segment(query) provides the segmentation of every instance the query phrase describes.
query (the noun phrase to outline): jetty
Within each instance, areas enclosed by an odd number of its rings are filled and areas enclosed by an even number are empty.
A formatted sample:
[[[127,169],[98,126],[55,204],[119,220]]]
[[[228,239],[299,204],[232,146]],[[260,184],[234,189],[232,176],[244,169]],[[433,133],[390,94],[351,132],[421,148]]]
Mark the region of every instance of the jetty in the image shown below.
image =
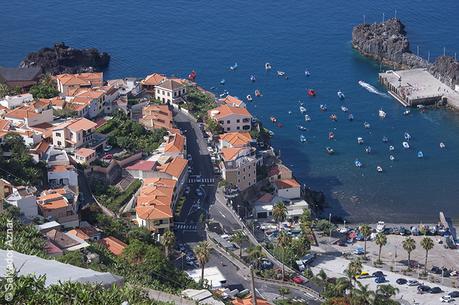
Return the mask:
[[[454,90],[440,81],[424,68],[416,68],[418,69],[398,70],[399,71],[389,70],[379,74],[379,80],[387,89],[389,94],[403,105],[413,107],[420,105],[448,105],[459,110],[459,92]]]

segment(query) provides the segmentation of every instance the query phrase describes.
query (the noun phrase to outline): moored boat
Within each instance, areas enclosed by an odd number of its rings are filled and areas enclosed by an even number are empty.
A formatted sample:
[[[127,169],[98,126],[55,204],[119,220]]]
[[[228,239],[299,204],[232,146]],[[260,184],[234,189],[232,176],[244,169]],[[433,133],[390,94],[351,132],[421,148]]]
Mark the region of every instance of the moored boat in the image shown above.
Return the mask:
[[[308,111],[307,110],[305,107],[301,106],[300,105],[299,109],[302,114],[304,114]]]
[[[256,80],[255,76],[253,75],[250,76],[250,81],[255,82]]]
[[[339,99],[344,99],[345,97],[345,96],[341,90],[340,89],[337,93]]]
[[[306,69],[304,73],[306,77],[308,77],[312,74]]]
[[[307,128],[301,125],[298,125],[297,128],[302,131],[303,131],[307,130]]]
[[[354,118],[353,114],[349,114],[348,116],[348,120],[351,121],[355,120],[354,119]]]
[[[395,157],[392,155],[390,155],[389,158],[392,162],[393,161],[395,160]]]
[[[379,173],[383,172],[383,168],[382,167],[378,165],[376,168],[378,172],[381,172]]]
[[[410,147],[408,143],[409,142],[404,141],[406,142],[402,142],[402,146],[406,149],[410,148]]]
[[[257,89],[255,91],[255,96],[259,97],[262,96],[261,91]]]
[[[367,146],[365,149],[365,152],[369,154],[369,152],[370,154],[372,150],[371,146]]]
[[[329,132],[328,136],[329,140],[333,140],[335,138],[335,134],[333,132]]]
[[[364,128],[368,129],[369,127],[370,129],[370,124],[368,122],[364,122]]]
[[[355,166],[359,168],[362,167],[362,164],[357,158],[354,162]]]
[[[188,75],[188,79],[192,81],[193,81],[195,80],[197,75],[195,71],[196,70],[192,70],[190,74]]]
[[[395,149],[393,145],[390,145],[389,147],[389,151],[394,151]]]
[[[300,135],[300,142],[303,143],[307,142],[307,140],[305,136],[304,135]]]
[[[362,137],[358,137],[357,139],[357,143],[359,144],[363,144],[364,142],[363,138]]]
[[[320,106],[320,110],[323,111],[327,111],[327,106],[325,104],[321,104]]]
[[[341,106],[341,110],[344,112],[348,112],[348,108],[344,106]]]
[[[333,148],[329,147],[326,147],[326,151],[329,155],[334,154],[334,152]]]
[[[277,75],[280,76],[286,76],[286,73],[283,71],[277,71]]]
[[[336,114],[331,114],[329,118],[333,121],[337,121],[337,117]]]
[[[404,135],[405,140],[410,140],[411,139],[411,135],[407,132],[405,132]]]
[[[307,114],[305,116],[305,121],[307,122],[311,121],[311,117]]]
[[[423,152],[422,151],[418,151],[417,156],[419,158],[423,158],[424,156]]]
[[[252,101],[253,99],[251,95],[247,95],[246,99],[249,101]]]
[[[386,112],[384,112],[381,108],[378,112],[379,117],[381,118],[385,118],[386,116]]]
[[[382,141],[382,142],[387,143],[388,142],[388,138],[385,136],[383,136]]]
[[[411,111],[408,109],[404,111],[403,114],[404,115],[409,115]]]
[[[267,71],[272,69],[272,65],[268,62],[266,63],[265,64],[265,70],[267,70]]]
[[[273,116],[271,116],[270,119],[272,123],[276,123],[277,122],[277,118]]]
[[[230,66],[230,70],[233,71],[237,69],[238,68],[238,64],[236,63],[232,66]]]
[[[439,148],[443,148],[441,149],[446,148],[446,145],[443,143],[445,142],[440,142],[439,146],[441,147]]]
[[[220,82],[221,85],[224,85],[226,82],[225,78],[224,80],[223,78]]]
[[[313,89],[308,89],[307,92],[308,96],[314,97],[315,95],[316,97],[316,91]]]

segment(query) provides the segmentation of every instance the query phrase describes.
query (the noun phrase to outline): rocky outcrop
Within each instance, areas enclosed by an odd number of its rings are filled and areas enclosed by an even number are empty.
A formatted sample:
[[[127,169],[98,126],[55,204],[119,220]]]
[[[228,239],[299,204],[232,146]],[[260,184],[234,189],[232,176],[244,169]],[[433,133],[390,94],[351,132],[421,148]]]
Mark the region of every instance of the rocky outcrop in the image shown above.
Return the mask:
[[[451,57],[445,56],[439,57],[434,63],[430,63],[421,57],[414,54],[410,51],[410,45],[405,30],[405,26],[400,20],[393,18],[381,23],[367,24],[361,24],[354,27],[352,33],[352,46],[362,54],[386,65],[399,69],[427,68],[429,72],[441,81],[452,88],[459,84],[459,63]]]
[[[99,52],[96,48],[82,49],[75,49],[68,46],[63,43],[56,43],[53,48],[44,48],[36,52],[31,53],[20,63],[20,67],[33,67],[40,66],[45,73],[57,74],[62,73],[76,73],[94,71],[100,71],[108,66],[110,59],[110,55],[105,52]]]

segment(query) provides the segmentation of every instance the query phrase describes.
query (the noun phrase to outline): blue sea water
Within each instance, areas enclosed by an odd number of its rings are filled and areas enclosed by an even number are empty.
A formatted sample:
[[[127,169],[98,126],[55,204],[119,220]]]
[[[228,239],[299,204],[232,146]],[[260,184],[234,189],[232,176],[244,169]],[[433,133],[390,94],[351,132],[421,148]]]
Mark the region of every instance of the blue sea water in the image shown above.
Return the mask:
[[[378,64],[363,58],[350,48],[352,26],[363,21],[373,22],[396,15],[406,24],[412,50],[419,46],[421,55],[426,56],[429,50],[432,59],[443,53],[443,46],[450,55],[459,50],[457,11],[459,7],[457,0],[433,1],[293,1],[240,1],[182,1],[119,1],[49,1],[24,0],[3,2],[0,47],[0,66],[16,66],[27,53],[61,40],[74,47],[96,47],[113,55],[110,66],[105,73],[106,78],[133,76],[142,77],[154,71],[185,76],[192,69],[197,70],[199,83],[208,88],[215,86],[217,94],[226,89],[233,95],[244,97],[258,88],[264,95],[248,106],[249,110],[275,132],[273,144],[280,152],[285,163],[293,169],[297,178],[311,188],[324,191],[334,214],[340,214],[353,221],[420,222],[436,221],[440,209],[454,218],[459,218],[459,136],[459,115],[453,112],[438,110],[421,113],[413,110],[410,116],[402,116],[404,108],[392,99],[372,94],[357,84],[360,79],[384,91],[377,83]],[[313,121],[306,123],[298,110],[298,100],[303,101]],[[388,145],[380,140],[385,135],[395,147],[396,162],[389,161]],[[401,144],[405,130],[413,136],[411,150],[403,150]],[[357,136],[364,137],[366,144],[372,146],[374,152],[368,156],[356,141]],[[310,142],[305,144],[299,142],[298,123],[310,129],[303,133]],[[355,122],[349,122],[339,108],[343,103],[355,116]],[[283,129],[274,127],[268,119],[274,114],[284,125]],[[314,99],[306,96],[306,88],[316,88],[317,95]],[[286,71],[288,80],[275,77],[275,70]],[[338,101],[336,93],[339,88],[346,94],[346,100]],[[377,113],[381,107],[387,112],[386,120],[379,119]],[[331,157],[323,150],[327,146],[333,147],[337,153]],[[264,62],[272,62],[273,72],[264,72]],[[332,142],[327,139],[328,131],[334,131],[337,139]],[[353,165],[357,157],[365,166],[359,170]],[[319,104],[327,104],[329,111],[325,113],[319,111]],[[337,123],[327,119],[332,112],[338,115]],[[238,71],[229,72],[228,67],[238,62]],[[418,159],[415,153],[421,149],[426,157]],[[439,141],[446,142],[447,150],[440,150]],[[254,84],[248,80],[252,73],[258,78]],[[372,124],[370,129],[363,129],[364,120]],[[303,71],[308,68],[312,75],[306,79]],[[377,173],[376,165],[384,167],[384,173]],[[223,77],[227,81],[224,87],[218,84]]]

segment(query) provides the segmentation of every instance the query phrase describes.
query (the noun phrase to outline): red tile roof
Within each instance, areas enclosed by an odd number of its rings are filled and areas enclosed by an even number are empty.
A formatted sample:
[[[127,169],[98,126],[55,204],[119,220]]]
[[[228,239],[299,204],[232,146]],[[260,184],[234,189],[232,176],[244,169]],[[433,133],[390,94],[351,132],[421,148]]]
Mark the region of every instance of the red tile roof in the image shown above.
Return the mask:
[[[154,161],[143,160],[139,160],[139,161],[132,165],[127,167],[126,170],[130,170],[147,171],[153,171],[156,166],[157,163]]]
[[[275,181],[276,186],[280,189],[293,188],[298,188],[302,186],[294,179],[283,179]]]
[[[248,110],[246,108],[242,107],[235,107],[229,106],[225,104],[213,109],[208,112],[209,116],[214,118],[218,120],[224,118],[228,116],[235,115],[251,118],[252,116]]]
[[[108,236],[100,240],[100,243],[105,247],[112,253],[117,256],[120,256],[124,250],[128,245],[127,244],[112,236]]]

